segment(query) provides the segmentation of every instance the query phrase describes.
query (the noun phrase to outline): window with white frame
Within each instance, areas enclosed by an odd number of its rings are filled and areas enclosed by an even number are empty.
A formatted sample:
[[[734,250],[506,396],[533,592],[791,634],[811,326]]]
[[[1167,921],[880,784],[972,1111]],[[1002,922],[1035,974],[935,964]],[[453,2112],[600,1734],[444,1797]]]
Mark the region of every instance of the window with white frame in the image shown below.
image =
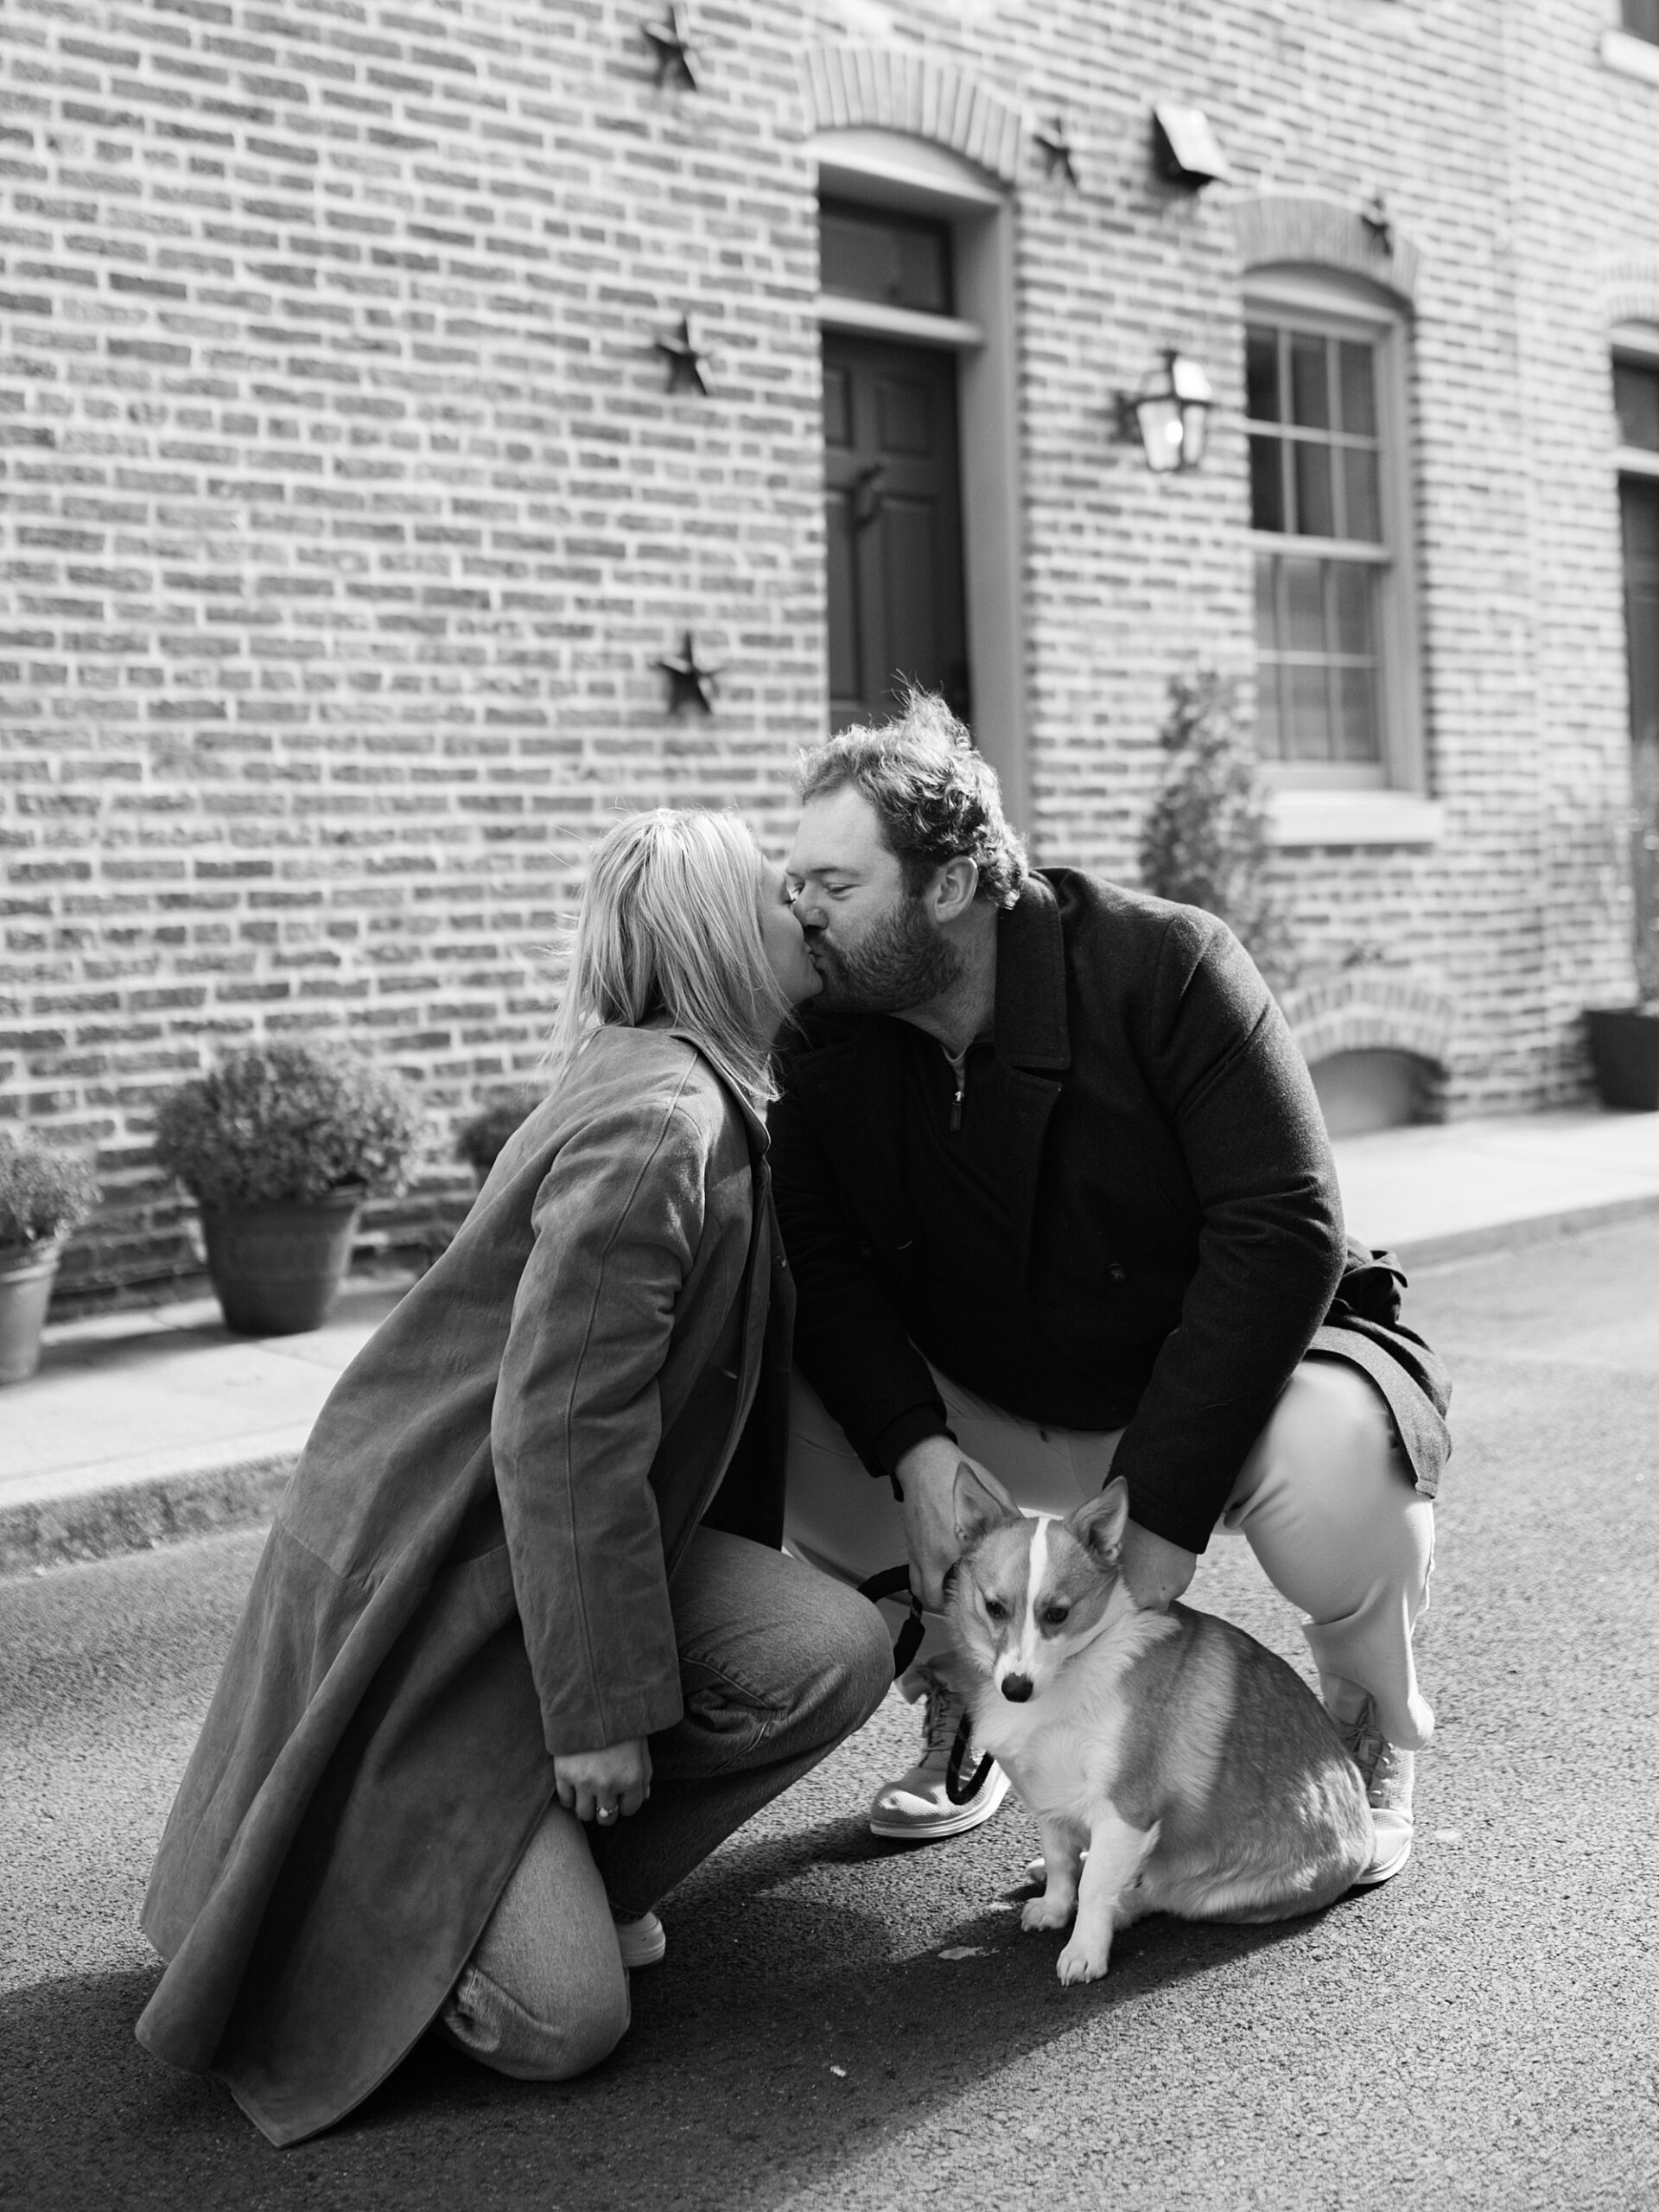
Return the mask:
[[[1250,540],[1255,569],[1258,747],[1273,781],[1333,790],[1411,786],[1420,783],[1414,640],[1404,486],[1403,331],[1398,315],[1331,289],[1287,283],[1283,291],[1253,290],[1247,308],[1246,354],[1250,474]]]
[[[1630,35],[1650,42],[1659,43],[1659,0],[1621,0],[1621,21],[1623,29]]]

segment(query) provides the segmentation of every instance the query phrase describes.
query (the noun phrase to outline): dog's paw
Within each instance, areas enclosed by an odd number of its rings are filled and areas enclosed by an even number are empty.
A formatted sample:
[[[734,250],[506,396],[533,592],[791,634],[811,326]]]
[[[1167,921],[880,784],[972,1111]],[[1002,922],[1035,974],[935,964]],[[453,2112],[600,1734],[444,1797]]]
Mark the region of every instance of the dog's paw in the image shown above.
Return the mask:
[[[1065,1927],[1071,1920],[1076,1900],[1067,1900],[1046,1895],[1028,1901],[1022,1910],[1021,1926],[1026,1932],[1054,1930]]]
[[[1108,1969],[1109,1952],[1105,1949],[1096,1949],[1075,1937],[1061,1950],[1057,1967],[1058,1979],[1065,1986],[1084,1983],[1103,1977]]]

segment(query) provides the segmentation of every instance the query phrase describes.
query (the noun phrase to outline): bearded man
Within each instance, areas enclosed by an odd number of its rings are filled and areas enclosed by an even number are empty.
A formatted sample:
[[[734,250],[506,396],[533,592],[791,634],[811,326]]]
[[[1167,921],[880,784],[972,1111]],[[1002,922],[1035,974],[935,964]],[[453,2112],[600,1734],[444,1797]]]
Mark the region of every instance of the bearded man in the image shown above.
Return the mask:
[[[912,1591],[935,1613],[957,1552],[952,1494],[962,1459],[1019,1506],[1064,1514],[1121,1473],[1131,1502],[1121,1567],[1139,1605],[1165,1608],[1184,1592],[1216,1527],[1243,1531],[1274,1586],[1298,1608],[1327,1707],[1366,1778],[1378,1843],[1367,1880],[1387,1880],[1410,1853],[1413,1758],[1434,1725],[1415,1679],[1411,1633],[1428,1596],[1434,1491],[1449,1446],[1440,1364],[1399,1318],[1400,1270],[1345,1239],[1330,1148],[1308,1073],[1255,965],[1217,918],[1059,867],[1032,871],[1002,813],[995,777],[940,700],[918,695],[896,721],[836,736],[802,755],[800,827],[787,865],[798,915],[824,985],[785,1053],[772,1118],[774,1190],[798,1292],[787,1541],[812,1565],[855,1582],[907,1555]],[[994,1814],[1007,1784],[994,1766],[965,1804],[949,1801],[945,1764],[963,1710],[941,1625],[935,1624],[904,1687],[926,1701],[922,1758],[874,1798],[874,1832],[919,1841],[962,1832]]]

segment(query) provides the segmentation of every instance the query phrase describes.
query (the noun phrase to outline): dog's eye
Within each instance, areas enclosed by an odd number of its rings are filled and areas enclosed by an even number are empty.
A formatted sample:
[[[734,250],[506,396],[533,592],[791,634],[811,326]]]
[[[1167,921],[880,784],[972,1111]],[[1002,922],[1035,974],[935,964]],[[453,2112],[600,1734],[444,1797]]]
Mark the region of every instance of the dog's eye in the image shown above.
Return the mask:
[[[1065,1605],[1052,1604],[1044,1609],[1043,1619],[1046,1625],[1057,1627],[1064,1624],[1069,1616],[1070,1606]]]
[[[1008,1618],[1008,1608],[1005,1602],[998,1599],[987,1597],[982,1600],[988,1618],[994,1621],[1000,1622]]]

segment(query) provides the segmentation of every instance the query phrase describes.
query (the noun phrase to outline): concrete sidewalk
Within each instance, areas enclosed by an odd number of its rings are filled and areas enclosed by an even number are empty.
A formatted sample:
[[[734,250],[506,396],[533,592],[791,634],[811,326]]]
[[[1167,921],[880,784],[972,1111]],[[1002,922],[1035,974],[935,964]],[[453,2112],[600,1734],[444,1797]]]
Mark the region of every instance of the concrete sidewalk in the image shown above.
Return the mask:
[[[51,1327],[40,1374],[0,1394],[0,1576],[137,1548],[266,1516],[334,1381],[407,1287],[406,1281],[380,1277],[350,1283],[329,1325],[303,1336],[251,1341],[226,1332],[213,1298]],[[1340,1142],[1335,1149],[1350,1225],[1368,1243],[1393,1249],[1419,1269],[1649,1211],[1659,1217],[1659,1116],[1579,1111],[1392,1130]]]

